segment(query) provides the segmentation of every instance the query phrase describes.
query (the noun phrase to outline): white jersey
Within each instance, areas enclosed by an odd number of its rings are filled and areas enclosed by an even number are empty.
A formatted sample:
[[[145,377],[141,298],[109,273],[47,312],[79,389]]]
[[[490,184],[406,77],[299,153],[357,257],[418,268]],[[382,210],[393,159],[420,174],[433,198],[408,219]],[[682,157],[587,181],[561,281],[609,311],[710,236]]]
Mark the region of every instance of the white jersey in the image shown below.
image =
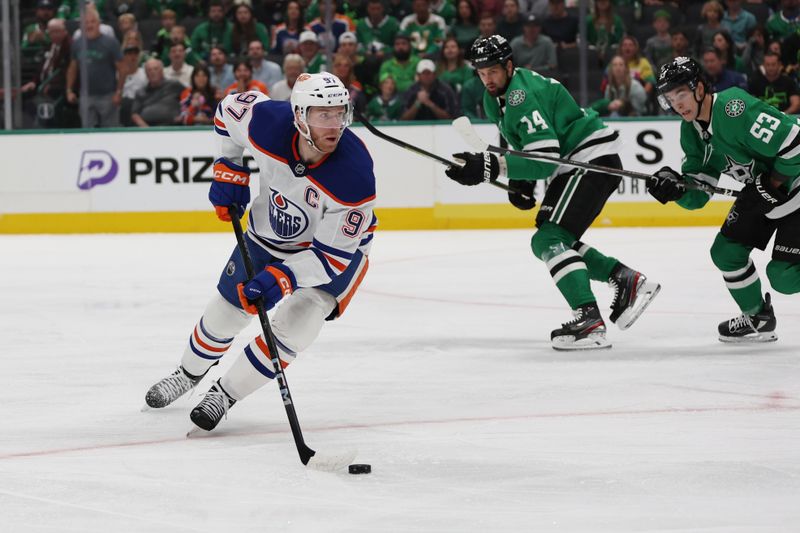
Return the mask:
[[[251,205],[247,233],[258,244],[292,270],[299,287],[312,287],[326,284],[344,271],[357,251],[367,255],[377,222],[373,209],[375,198],[375,180],[372,160],[363,142],[349,130],[345,130],[335,151],[313,165],[308,165],[300,159],[298,145],[306,140],[295,130],[290,103],[271,100],[260,92],[253,91],[226,96],[218,105],[215,116],[215,130],[220,140],[218,157],[224,157],[241,165],[244,147],[252,153],[259,170],[259,193]]]

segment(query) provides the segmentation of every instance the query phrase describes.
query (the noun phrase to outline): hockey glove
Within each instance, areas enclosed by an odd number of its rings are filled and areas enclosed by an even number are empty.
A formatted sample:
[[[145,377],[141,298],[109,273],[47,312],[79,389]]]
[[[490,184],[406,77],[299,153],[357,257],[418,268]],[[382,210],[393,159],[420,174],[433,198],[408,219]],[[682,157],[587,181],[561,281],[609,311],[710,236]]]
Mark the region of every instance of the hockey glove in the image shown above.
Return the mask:
[[[647,182],[647,191],[657,200],[661,203],[665,204],[671,201],[677,201],[683,196],[687,189],[686,184],[681,175],[666,165],[656,172]]]
[[[520,180],[516,180],[510,179],[508,185],[511,190],[508,193],[508,197],[511,204],[515,207],[521,210],[530,210],[536,206],[536,201],[534,194],[536,185],[536,181]]]
[[[234,204],[239,205],[239,218],[244,215],[245,209],[250,200],[250,191],[249,187],[250,171],[247,167],[241,166],[225,158],[220,158],[215,161],[213,169],[214,180],[211,185],[209,192],[209,199],[215,207],[217,216],[221,221],[231,222],[228,207]]]
[[[453,154],[453,158],[457,161],[464,161],[464,166],[453,165],[447,168],[445,174],[455,181],[463,185],[473,186],[485,182],[495,181],[498,177],[500,172],[500,163],[497,156],[489,152],[467,153],[465,152]]]
[[[742,208],[755,211],[762,214],[766,214],[774,208],[786,202],[789,198],[787,194],[780,190],[773,187],[770,181],[770,177],[757,176],[753,182],[746,185],[742,190],[738,203]]]
[[[244,310],[251,314],[257,314],[257,309],[254,304],[255,300],[262,298],[265,309],[270,311],[283,297],[292,293],[297,287],[296,279],[290,268],[280,263],[272,263],[246,284],[240,282],[237,286],[240,302]]]

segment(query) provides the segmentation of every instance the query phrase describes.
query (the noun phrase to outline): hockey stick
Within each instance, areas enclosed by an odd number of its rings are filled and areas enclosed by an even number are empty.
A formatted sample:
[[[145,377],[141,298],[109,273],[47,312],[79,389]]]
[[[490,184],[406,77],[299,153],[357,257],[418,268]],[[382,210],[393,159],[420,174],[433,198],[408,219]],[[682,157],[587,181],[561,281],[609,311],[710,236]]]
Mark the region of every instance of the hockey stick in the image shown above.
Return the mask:
[[[337,455],[322,456],[312,449],[305,443],[299,423],[285,373],[282,368],[275,340],[263,302],[260,297],[255,303],[264,338],[270,353],[271,361],[275,371],[275,379],[278,384],[296,446],[302,463],[309,467],[325,471],[333,471],[341,469],[350,464],[355,457],[355,452],[348,452]],[[255,273],[250,253],[244,237],[240,219],[238,217],[238,205],[232,205],[228,209],[236,237],[238,247],[243,260],[248,279],[251,280],[255,277]]]
[[[555,163],[623,177],[645,180],[650,180],[654,177],[649,174],[599,165],[531,152],[520,151],[491,145],[479,136],[467,116],[463,116],[455,119],[452,124],[464,140],[477,151],[486,151],[500,155],[511,155],[532,160]],[[739,191],[731,189],[721,188],[702,183],[687,183],[687,188],[701,190],[708,193],[734,197],[739,196]]]
[[[430,152],[389,135],[381,131],[367,120],[362,113],[354,109],[354,115],[373,135],[395,145],[427,158],[431,159],[445,166],[459,166],[459,164],[453,161]],[[513,192],[509,186],[503,183],[491,180],[491,184],[508,192]],[[524,199],[532,199],[524,194],[519,193]]]

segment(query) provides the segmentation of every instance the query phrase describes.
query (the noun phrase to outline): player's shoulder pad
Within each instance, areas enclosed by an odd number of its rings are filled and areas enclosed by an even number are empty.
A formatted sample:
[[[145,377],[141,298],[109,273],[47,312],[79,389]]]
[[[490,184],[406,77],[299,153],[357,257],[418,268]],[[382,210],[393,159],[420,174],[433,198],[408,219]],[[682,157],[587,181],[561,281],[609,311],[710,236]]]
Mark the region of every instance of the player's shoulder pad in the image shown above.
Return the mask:
[[[328,195],[340,204],[358,206],[374,200],[376,193],[376,186],[372,159],[362,140],[347,128],[342,135],[336,150],[317,167],[309,170],[307,177],[322,189]]]
[[[253,114],[248,127],[248,134],[251,141],[257,148],[261,148],[271,153],[283,153],[289,146],[289,142],[295,130],[290,102],[271,100],[264,100],[255,104],[252,109]]]
[[[760,101],[742,89],[736,87],[732,87],[717,93],[717,97],[713,111],[716,116],[723,119],[733,119],[746,118],[749,110],[754,107]]]

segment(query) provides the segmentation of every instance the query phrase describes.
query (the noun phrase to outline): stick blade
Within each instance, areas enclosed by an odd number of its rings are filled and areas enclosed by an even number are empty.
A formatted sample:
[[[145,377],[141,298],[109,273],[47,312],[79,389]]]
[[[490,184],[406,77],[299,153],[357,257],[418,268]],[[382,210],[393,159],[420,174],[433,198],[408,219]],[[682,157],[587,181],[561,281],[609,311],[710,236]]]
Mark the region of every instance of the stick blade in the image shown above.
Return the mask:
[[[357,454],[357,450],[349,449],[338,452],[326,454],[316,453],[311,457],[306,465],[309,468],[320,471],[329,472],[334,472],[345,469],[348,465],[352,463]]]
[[[478,134],[468,117],[462,116],[452,120],[452,125],[467,144],[474,149],[478,151],[486,151],[489,145]]]

